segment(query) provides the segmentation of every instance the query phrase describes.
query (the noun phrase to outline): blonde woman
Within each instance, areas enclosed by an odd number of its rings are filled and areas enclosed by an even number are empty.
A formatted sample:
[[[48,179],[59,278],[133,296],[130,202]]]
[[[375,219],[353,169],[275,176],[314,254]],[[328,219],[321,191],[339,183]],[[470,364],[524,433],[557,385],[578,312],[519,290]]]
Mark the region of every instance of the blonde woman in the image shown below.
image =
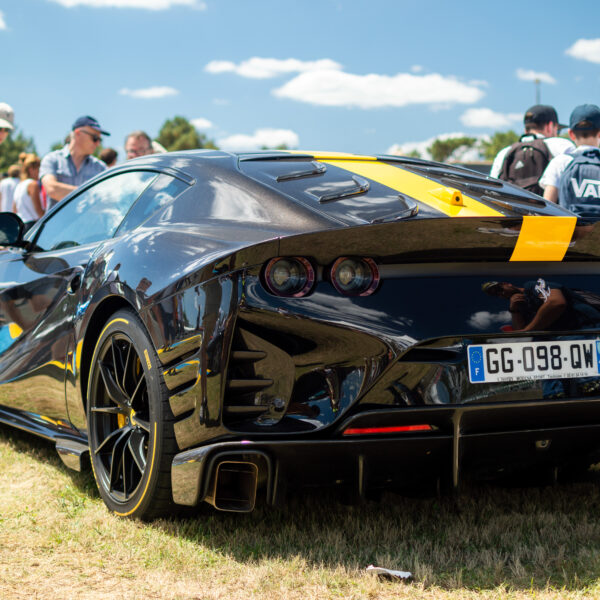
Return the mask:
[[[17,186],[14,193],[13,208],[13,212],[17,213],[25,223],[34,222],[38,220],[44,213],[41,201],[39,180],[40,158],[33,154],[29,154],[24,157],[22,164],[21,182]]]

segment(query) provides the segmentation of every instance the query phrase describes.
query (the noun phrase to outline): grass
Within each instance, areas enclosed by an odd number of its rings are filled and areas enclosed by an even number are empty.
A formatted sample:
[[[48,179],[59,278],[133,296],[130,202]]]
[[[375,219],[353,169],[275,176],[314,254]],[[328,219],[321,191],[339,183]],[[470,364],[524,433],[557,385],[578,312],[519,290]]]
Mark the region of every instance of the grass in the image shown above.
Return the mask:
[[[386,494],[381,502],[349,507],[341,504],[336,496],[319,492],[290,498],[282,509],[259,509],[248,515],[217,513],[208,507],[189,517],[144,523],[118,518],[108,512],[97,493],[91,473],[74,473],[62,465],[51,444],[0,426],[0,598],[144,598],[211,599],[284,598],[288,599],[337,598],[363,599],[578,598],[600,597],[600,479],[555,487],[520,489],[473,487],[457,498],[406,498]],[[414,572],[413,583],[384,582],[364,570],[370,564]]]

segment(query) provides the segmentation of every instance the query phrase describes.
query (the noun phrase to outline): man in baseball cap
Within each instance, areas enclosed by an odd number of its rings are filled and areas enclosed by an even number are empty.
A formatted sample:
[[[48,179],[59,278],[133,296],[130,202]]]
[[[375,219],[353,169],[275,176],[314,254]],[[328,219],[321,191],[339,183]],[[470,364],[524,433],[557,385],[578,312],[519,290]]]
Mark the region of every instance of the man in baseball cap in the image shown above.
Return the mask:
[[[111,135],[103,129],[94,117],[87,115],[77,118],[73,124],[69,142],[61,149],[48,153],[42,160],[40,170],[40,178],[50,200],[48,204],[49,208],[61,200],[76,188],[102,171],[106,169],[105,163],[93,156],[102,139],[102,135]]]
[[[563,154],[556,157],[547,165],[539,184],[544,188],[543,197],[553,202],[557,202],[577,214],[588,216],[600,216],[600,107],[593,104],[581,104],[572,111],[569,122],[569,136],[576,146]]]
[[[547,137],[553,137],[557,135],[561,129],[566,129],[566,125],[559,124],[558,116],[554,107],[547,105],[534,105],[525,112],[524,119],[524,124],[526,132],[534,130],[542,130],[546,129]]]
[[[559,131],[567,126],[559,123],[558,115],[554,107],[546,105],[534,105],[525,112],[523,121],[525,132],[520,138],[519,143],[527,143],[538,139],[542,140],[546,147],[550,158],[563,153],[574,145],[568,140],[558,136]],[[503,172],[505,159],[509,159],[511,152],[516,144],[502,148],[495,158],[490,173],[491,177],[500,177]],[[544,164],[537,174],[538,179],[542,175]],[[537,193],[542,193],[538,188]]]
[[[8,136],[10,132],[14,129],[14,112],[11,106],[6,103],[0,103],[0,144],[3,143]]]

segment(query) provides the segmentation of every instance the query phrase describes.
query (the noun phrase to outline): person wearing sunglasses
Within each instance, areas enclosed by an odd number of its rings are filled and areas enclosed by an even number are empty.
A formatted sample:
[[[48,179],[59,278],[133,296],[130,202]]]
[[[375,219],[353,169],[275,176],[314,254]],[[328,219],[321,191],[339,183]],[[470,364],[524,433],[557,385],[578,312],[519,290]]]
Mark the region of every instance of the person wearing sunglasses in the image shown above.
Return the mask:
[[[69,143],[62,148],[45,155],[41,162],[40,177],[48,198],[48,209],[60,201],[72,191],[89,179],[106,169],[105,163],[92,155],[102,140],[102,135],[111,135],[103,130],[97,120],[90,116],[81,116],[73,123]]]
[[[8,136],[10,132],[14,129],[14,112],[11,106],[5,103],[0,103],[0,144],[2,144]]]

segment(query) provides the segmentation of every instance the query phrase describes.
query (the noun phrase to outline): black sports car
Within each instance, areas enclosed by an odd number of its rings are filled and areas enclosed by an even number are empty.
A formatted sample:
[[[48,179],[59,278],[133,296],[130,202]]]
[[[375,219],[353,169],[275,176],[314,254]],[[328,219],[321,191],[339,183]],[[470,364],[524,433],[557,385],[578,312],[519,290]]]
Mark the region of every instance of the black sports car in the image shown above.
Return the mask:
[[[524,468],[553,469],[589,464],[600,446],[600,324],[600,228],[518,188],[463,168],[406,158],[284,152],[244,154],[194,151],[144,157],[107,171],[72,193],[25,234],[19,218],[6,212],[0,219],[0,404],[0,421],[51,439],[67,466],[80,469],[88,454],[102,499],[117,514],[149,518],[172,511],[173,504],[194,505],[205,500],[221,510],[252,511],[257,495],[274,504],[284,490],[304,485],[341,485],[360,495],[382,488],[409,488],[426,480],[458,486],[465,476],[488,477]]]

